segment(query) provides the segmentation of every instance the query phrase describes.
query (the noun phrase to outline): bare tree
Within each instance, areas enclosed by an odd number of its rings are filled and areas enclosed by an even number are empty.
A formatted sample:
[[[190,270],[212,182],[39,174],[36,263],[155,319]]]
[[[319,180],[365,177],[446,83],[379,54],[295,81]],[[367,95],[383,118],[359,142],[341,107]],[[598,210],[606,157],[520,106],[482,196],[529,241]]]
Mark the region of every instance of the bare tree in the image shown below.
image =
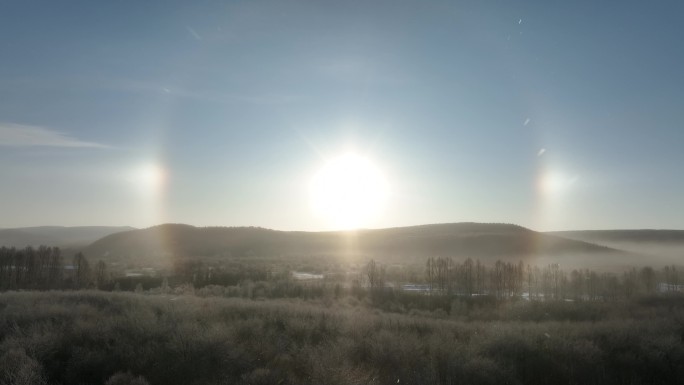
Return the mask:
[[[96,286],[98,289],[102,289],[107,282],[108,281],[106,264],[103,260],[99,260],[96,266],[95,279]]]
[[[472,258],[467,258],[462,266],[463,273],[462,275],[463,283],[466,295],[472,296],[474,291],[474,264]]]
[[[374,291],[384,286],[384,269],[380,266],[372,259],[367,263],[365,270],[366,275],[371,291]]]
[[[87,288],[90,283],[91,275],[91,270],[87,259],[82,252],[78,252],[74,257],[73,263],[74,273],[73,279],[74,281],[74,288],[79,289],[83,288]]]
[[[650,267],[643,267],[640,271],[639,276],[642,286],[646,293],[651,293],[655,292],[657,288],[656,281],[656,275],[654,270]]]

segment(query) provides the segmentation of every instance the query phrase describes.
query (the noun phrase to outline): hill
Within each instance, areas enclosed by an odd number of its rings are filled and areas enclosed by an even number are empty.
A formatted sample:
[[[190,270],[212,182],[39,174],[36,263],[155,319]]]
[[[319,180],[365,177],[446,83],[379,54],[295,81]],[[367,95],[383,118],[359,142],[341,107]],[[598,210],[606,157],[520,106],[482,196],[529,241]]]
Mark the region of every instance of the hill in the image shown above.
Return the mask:
[[[135,228],[129,227],[96,226],[64,227],[60,226],[42,226],[38,227],[12,228],[0,229],[0,246],[23,248],[27,246],[37,246],[42,245],[62,247],[83,247],[105,236],[122,231],[132,230]]]
[[[643,229],[641,230],[595,230],[550,232],[545,234],[562,237],[564,238],[603,245],[607,247],[616,248],[634,253],[639,253],[650,259],[656,260],[660,263],[673,264],[681,265],[684,254],[684,230],[663,230]]]
[[[519,226],[506,224],[455,223],[368,230],[329,232],[289,232],[250,227],[211,227],[201,228],[180,224],[167,224],[140,230],[134,230],[113,234],[100,239],[84,249],[86,255],[96,258],[110,257],[139,258],[154,256],[233,256],[237,257],[250,256],[276,257],[287,256],[356,256],[386,259],[409,258],[424,258],[432,256],[471,257],[483,258],[550,256],[618,252],[609,248],[588,243],[540,233]]]
[[[587,242],[604,243],[620,242],[625,243],[671,243],[684,243],[684,230],[664,230],[642,229],[640,230],[592,230],[547,232],[546,234],[554,235],[570,239],[579,240]]]

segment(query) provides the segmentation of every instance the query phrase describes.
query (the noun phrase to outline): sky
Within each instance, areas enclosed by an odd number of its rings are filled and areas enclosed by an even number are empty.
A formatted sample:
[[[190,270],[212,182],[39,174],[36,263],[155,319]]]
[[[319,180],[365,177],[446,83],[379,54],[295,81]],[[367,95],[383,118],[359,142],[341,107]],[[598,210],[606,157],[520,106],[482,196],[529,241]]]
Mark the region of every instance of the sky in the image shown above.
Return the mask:
[[[332,230],[341,224],[313,209],[312,184],[329,163],[351,154],[375,171],[370,177],[382,179],[382,197],[358,205],[369,212],[353,226],[375,228],[464,221],[514,223],[537,230],[667,228],[684,229],[684,44],[684,2],[678,1],[341,1],[55,1],[5,0],[0,7],[0,228],[46,225],[124,225],[146,227],[168,222],[207,226],[257,226],[285,230]]]

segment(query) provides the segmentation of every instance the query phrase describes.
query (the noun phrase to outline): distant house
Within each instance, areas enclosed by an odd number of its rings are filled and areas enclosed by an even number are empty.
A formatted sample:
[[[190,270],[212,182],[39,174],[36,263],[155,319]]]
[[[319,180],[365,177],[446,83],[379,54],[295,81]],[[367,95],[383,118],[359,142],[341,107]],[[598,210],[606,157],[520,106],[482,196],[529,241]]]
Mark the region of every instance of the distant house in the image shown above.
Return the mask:
[[[293,271],[292,273],[292,277],[297,280],[312,280],[323,279],[325,275],[321,274],[315,274],[303,272],[299,272]]]
[[[671,292],[684,292],[684,284],[673,284],[662,282],[658,284],[658,292],[662,293]]]
[[[429,292],[430,290],[430,285],[426,284],[406,284],[402,285],[402,291],[417,292]]]

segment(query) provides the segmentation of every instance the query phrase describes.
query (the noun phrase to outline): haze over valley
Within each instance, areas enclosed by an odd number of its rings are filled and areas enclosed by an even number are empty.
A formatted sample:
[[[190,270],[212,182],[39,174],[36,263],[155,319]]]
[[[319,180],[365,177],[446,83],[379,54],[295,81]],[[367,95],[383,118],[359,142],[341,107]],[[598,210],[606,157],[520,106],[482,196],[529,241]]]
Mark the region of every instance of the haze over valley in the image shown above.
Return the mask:
[[[143,229],[128,227],[38,227],[0,230],[0,240],[5,247],[19,247],[47,245],[62,247],[70,256],[80,251],[92,259],[110,262],[125,262],[131,267],[168,268],[179,260],[199,258],[214,261],[234,258],[263,260],[307,258],[357,264],[372,259],[390,263],[421,264],[429,257],[446,257],[462,260],[476,258],[488,263],[501,260],[538,264],[559,264],[565,269],[589,268],[618,271],[634,267],[650,266],[681,265],[684,248],[684,230],[610,230],[592,231],[538,232],[513,224],[469,223],[436,224],[382,229],[366,229],[322,232],[280,231],[257,227],[198,227],[181,224],[165,224]]]

